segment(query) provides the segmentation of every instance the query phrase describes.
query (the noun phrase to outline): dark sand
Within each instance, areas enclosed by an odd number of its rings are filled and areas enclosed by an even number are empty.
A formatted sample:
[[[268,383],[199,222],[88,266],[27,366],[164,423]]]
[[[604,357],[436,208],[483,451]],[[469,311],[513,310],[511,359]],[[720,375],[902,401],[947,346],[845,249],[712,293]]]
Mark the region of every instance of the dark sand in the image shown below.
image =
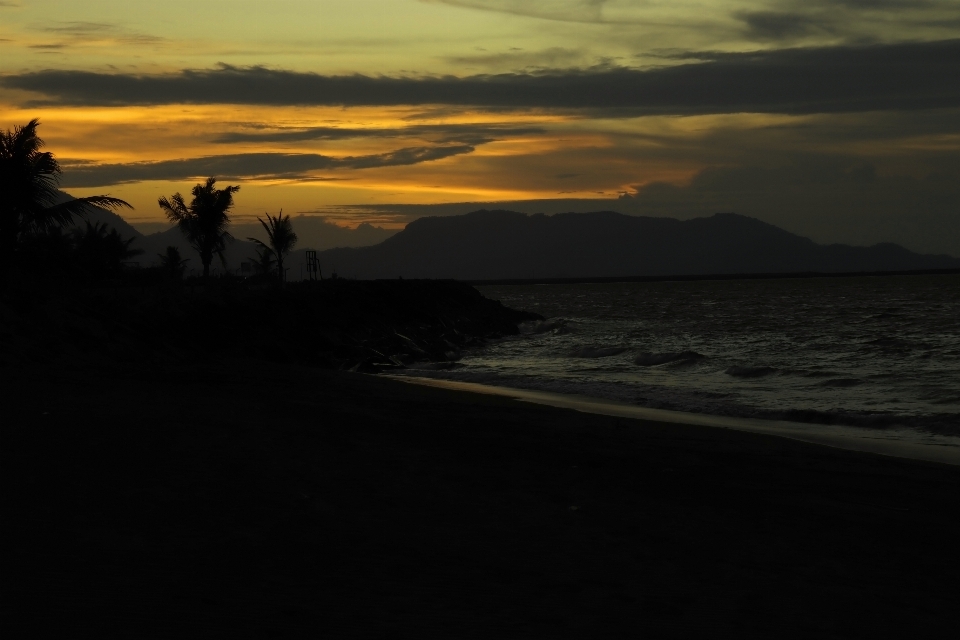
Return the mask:
[[[7,628],[28,621],[30,632],[7,637],[40,637],[60,628],[62,637],[305,637],[584,638],[609,637],[953,637],[960,619],[960,469],[942,464],[884,457],[736,431],[623,419],[520,403],[506,398],[423,387],[367,376],[236,361],[210,368],[144,374],[82,371],[8,371],[3,374],[3,463],[6,476],[4,528],[16,534],[6,547]]]

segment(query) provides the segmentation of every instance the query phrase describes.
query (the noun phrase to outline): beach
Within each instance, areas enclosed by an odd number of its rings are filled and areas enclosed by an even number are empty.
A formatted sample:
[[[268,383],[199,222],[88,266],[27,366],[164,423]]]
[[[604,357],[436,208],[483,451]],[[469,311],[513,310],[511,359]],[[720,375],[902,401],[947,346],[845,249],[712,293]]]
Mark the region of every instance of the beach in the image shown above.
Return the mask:
[[[3,447],[17,536],[10,555],[16,606],[39,612],[32,629],[153,637],[194,634],[254,637],[291,634],[333,637],[620,637],[629,636],[936,637],[960,622],[957,608],[958,467],[945,464],[869,454],[755,433],[595,414],[527,403],[505,397],[415,385],[375,376],[234,359],[177,367],[23,367],[3,372],[7,410]]]
[[[594,414],[652,422],[668,423],[689,426],[695,425],[768,435],[848,450],[960,466],[960,438],[951,435],[923,434],[911,429],[879,429],[724,416],[649,408],[602,398],[528,390],[433,378],[422,378],[414,376],[396,376],[397,380],[434,387],[507,397],[524,402]]]

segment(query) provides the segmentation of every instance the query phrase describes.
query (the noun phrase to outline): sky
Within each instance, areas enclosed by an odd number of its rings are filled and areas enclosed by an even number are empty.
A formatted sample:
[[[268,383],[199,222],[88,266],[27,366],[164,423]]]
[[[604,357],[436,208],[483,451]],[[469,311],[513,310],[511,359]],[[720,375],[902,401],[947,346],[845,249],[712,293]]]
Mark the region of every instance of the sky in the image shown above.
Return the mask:
[[[61,187],[75,195],[110,194],[136,206],[125,217],[144,231],[163,227],[157,197],[188,190],[209,175],[242,188],[235,198],[238,221],[267,213],[318,214],[347,227],[366,222],[397,229],[420,215],[441,215],[485,207],[537,212],[610,210],[683,219],[729,211],[750,215],[825,243],[897,242],[919,252],[960,254],[960,0],[311,0],[167,0],[157,3],[106,0],[0,0],[0,129],[41,118],[40,134],[65,168]]]

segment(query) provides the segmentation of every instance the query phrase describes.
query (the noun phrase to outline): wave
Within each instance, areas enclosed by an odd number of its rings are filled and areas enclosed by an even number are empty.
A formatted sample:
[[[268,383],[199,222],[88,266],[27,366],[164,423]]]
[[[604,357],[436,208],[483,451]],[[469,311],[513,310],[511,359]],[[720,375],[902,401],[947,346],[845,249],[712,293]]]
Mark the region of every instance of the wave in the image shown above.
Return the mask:
[[[725,371],[726,374],[736,377],[747,378],[751,378],[764,377],[778,373],[779,370],[775,368],[767,366],[757,366],[753,367],[745,366],[732,366]]]
[[[573,332],[573,324],[563,318],[552,318],[541,321],[533,321],[521,323],[519,326],[520,333],[526,335],[534,334],[551,333],[555,335],[564,335]]]
[[[910,342],[896,337],[882,337],[869,341],[865,344],[886,349],[911,349],[917,346]]]
[[[960,436],[960,413],[942,413],[922,415],[906,415],[883,411],[824,410],[793,408],[774,410],[755,408],[719,394],[655,385],[596,383],[533,377],[520,377],[489,372],[476,372],[458,368],[454,370],[439,371],[407,370],[412,375],[467,381],[484,384],[600,398],[651,408],[733,417],[754,418],[826,425],[840,425],[879,429],[909,428],[939,435]],[[403,369],[390,373],[403,375]]]
[[[820,383],[820,386],[846,388],[857,386],[864,383],[863,381],[855,378],[838,378],[834,379],[826,380]]]
[[[634,363],[640,366],[648,367],[671,363],[690,363],[707,358],[705,356],[693,351],[685,351],[681,352],[655,353],[641,353],[634,359]]]
[[[586,346],[575,350],[569,354],[569,357],[576,358],[603,358],[618,355],[627,351],[627,347],[604,347]]]

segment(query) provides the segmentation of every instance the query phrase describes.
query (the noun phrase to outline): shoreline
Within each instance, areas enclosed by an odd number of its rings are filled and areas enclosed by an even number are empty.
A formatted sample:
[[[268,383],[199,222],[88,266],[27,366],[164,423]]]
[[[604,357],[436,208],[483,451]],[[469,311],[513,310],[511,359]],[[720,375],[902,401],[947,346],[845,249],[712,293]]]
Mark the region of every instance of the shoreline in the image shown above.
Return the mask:
[[[597,277],[519,278],[475,280],[462,281],[475,287],[489,286],[572,284],[602,284],[625,283],[664,282],[747,280],[805,279],[816,278],[848,278],[939,275],[960,275],[960,269],[945,269],[850,272],[790,272],[756,273],[708,274],[649,276],[621,276]]]
[[[413,384],[459,391],[508,397],[519,401],[605,416],[683,425],[702,426],[773,436],[846,450],[960,466],[960,438],[931,434],[927,443],[905,440],[912,432],[904,430],[874,429],[841,425],[833,425],[723,416],[649,408],[600,398],[423,377],[391,374],[380,374],[385,377]]]

